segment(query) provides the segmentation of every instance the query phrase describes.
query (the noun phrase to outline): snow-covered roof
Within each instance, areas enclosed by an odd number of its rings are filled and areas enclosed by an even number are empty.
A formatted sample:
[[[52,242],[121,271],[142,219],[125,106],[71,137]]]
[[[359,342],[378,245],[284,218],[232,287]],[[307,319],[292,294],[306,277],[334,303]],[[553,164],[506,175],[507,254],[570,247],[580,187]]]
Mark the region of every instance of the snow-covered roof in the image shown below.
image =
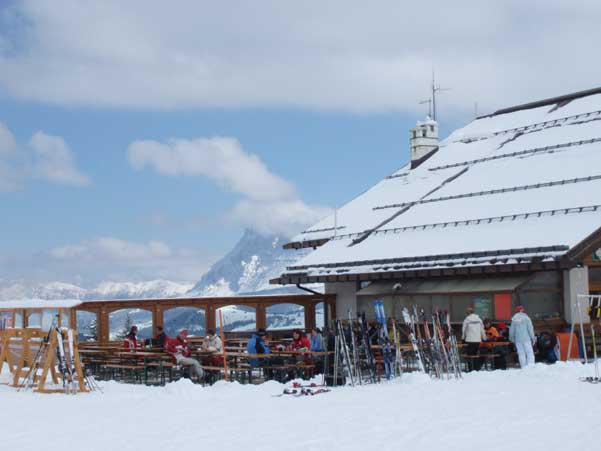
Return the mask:
[[[323,245],[288,269],[286,275],[316,276],[424,268],[454,267],[486,264],[493,255],[496,261],[558,260],[601,227],[601,89],[582,93],[504,110],[475,120],[454,132],[440,144],[438,152],[414,169],[406,165],[339,209],[335,220],[330,216],[293,239],[297,246],[322,240]],[[338,227],[334,235],[334,221]]]
[[[64,309],[76,307],[82,304],[82,300],[54,300],[32,299],[25,299],[23,300],[18,300],[0,301],[0,310],[23,309]]]

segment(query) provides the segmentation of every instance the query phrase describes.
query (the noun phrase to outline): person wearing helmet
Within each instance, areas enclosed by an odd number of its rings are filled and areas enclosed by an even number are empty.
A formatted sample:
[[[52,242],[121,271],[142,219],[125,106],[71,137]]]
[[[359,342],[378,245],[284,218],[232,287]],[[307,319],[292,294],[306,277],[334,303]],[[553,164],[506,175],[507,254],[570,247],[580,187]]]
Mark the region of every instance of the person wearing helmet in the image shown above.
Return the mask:
[[[191,367],[198,381],[202,380],[204,373],[200,363],[196,360],[190,357],[191,354],[189,345],[187,341],[188,332],[186,329],[182,329],[175,338],[168,340],[167,344],[165,348],[168,353],[171,354],[177,365]]]
[[[520,367],[524,368],[535,363],[533,347],[536,342],[532,321],[524,311],[524,307],[520,305],[516,307],[516,312],[512,318],[509,330],[509,338],[511,342],[513,342],[517,350]]]

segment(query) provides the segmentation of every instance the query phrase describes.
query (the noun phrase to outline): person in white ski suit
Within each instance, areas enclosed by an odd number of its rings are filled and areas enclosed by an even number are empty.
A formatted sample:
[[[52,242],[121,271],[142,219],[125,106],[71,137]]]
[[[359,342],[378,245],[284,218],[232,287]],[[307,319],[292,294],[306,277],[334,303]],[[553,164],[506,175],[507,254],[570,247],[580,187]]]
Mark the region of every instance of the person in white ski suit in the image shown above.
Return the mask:
[[[509,338],[511,342],[513,342],[517,350],[520,367],[524,368],[535,363],[535,359],[533,349],[536,339],[534,332],[532,321],[524,311],[524,306],[517,306],[515,315],[511,318],[511,324],[509,330]]]
[[[486,334],[482,319],[474,312],[472,308],[467,309],[468,316],[464,319],[462,329],[462,338],[466,345],[466,353],[470,356],[478,356],[481,342],[486,340]],[[482,363],[481,359],[470,360],[470,370],[480,370]]]

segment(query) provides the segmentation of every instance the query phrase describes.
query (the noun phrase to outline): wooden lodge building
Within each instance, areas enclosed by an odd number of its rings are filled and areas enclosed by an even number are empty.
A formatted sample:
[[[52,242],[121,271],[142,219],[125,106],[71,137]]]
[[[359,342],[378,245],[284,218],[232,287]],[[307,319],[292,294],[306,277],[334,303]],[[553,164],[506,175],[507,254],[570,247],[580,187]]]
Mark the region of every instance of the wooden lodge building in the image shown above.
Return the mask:
[[[436,122],[428,119],[410,131],[411,157],[409,162],[285,245],[286,249],[315,248],[272,283],[277,284],[324,283],[326,293],[335,294],[338,314],[344,318],[349,310],[373,315],[372,300],[383,299],[388,314],[399,318],[402,307],[416,305],[428,312],[434,309],[449,310],[454,323],[462,320],[469,305],[483,317],[499,321],[509,320],[516,305],[522,304],[535,321],[559,324],[572,321],[577,295],[601,292],[601,220],[601,87],[590,90],[507,108],[476,119],[439,142]]]

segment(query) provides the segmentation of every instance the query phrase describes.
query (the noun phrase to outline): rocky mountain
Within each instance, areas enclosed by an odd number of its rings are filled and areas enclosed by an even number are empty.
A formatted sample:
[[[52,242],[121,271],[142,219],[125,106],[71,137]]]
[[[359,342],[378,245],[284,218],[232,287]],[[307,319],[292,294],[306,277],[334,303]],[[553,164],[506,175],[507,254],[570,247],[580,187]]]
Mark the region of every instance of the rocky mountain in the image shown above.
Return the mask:
[[[274,235],[265,236],[247,228],[242,237],[230,252],[212,266],[193,287],[188,294],[202,296],[230,296],[234,295],[264,293],[283,293],[300,292],[294,287],[277,287],[269,284],[269,280],[278,276],[284,271],[285,267],[291,265],[307,253],[307,251],[286,251],[281,248],[286,238]]]

